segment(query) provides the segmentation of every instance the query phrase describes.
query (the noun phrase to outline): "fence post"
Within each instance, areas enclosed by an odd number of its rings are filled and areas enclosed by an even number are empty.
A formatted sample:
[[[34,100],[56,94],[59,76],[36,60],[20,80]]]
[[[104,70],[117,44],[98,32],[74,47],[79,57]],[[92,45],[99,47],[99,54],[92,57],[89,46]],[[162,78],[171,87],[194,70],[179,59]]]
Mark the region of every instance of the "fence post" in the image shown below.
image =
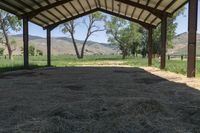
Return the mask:
[[[168,55],[168,60],[170,60],[170,55]]]
[[[182,62],[184,58],[182,54],[181,57]]]

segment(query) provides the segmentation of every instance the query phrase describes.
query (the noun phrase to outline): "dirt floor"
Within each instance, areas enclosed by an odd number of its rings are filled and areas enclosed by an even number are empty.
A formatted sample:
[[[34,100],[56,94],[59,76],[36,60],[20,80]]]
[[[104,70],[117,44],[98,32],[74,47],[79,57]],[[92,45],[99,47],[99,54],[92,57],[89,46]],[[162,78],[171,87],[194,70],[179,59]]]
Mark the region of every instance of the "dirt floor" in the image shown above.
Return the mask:
[[[92,67],[69,67],[67,68],[48,68],[35,70],[11,72],[0,75],[0,133],[161,133],[200,133],[200,91],[196,82],[200,81],[197,79],[187,79],[182,76],[152,68],[146,68]]]

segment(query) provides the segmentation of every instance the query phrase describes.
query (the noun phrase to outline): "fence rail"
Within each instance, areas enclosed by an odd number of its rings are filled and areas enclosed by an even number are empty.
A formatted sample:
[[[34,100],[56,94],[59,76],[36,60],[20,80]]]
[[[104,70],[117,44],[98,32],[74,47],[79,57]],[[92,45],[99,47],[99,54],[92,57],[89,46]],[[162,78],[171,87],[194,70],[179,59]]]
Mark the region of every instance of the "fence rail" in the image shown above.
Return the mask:
[[[174,59],[178,59],[182,60],[187,59],[188,55],[167,55],[168,60]],[[200,55],[197,55],[196,58],[199,59],[200,59]]]

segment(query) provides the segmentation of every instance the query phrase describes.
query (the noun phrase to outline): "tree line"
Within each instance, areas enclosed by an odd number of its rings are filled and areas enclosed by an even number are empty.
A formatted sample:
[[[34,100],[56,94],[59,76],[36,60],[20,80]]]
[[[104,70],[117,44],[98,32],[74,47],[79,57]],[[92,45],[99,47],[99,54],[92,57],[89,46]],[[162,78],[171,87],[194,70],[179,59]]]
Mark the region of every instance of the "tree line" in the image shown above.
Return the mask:
[[[109,16],[101,12],[97,12],[86,16],[79,19],[73,20],[60,25],[60,31],[67,35],[71,37],[75,52],[78,59],[84,58],[84,54],[86,45],[88,41],[91,36],[98,32],[105,31],[108,36],[108,41],[111,45],[116,45],[121,52],[122,58],[124,59],[128,56],[133,55],[131,56],[136,56],[140,53],[144,58],[148,54],[147,47],[147,43],[148,31],[139,25],[135,23],[113,16]],[[14,40],[10,40],[8,35],[11,30],[16,32],[20,31],[22,26],[22,22],[15,16],[0,9],[0,44],[4,45],[7,49],[9,57],[9,59],[12,59],[12,54],[15,49],[16,44]],[[168,27],[167,32],[168,34],[167,39],[168,43],[168,47],[172,48],[173,46],[172,40],[174,37],[177,26],[176,19],[179,15],[184,13],[184,8],[183,8],[176,13],[175,13],[173,17],[168,19]],[[153,55],[160,55],[161,34],[160,30],[162,29],[159,25],[153,32]],[[75,36],[77,31],[79,33],[78,25],[81,25],[85,27],[86,31],[85,38],[83,41],[81,49],[78,48]],[[33,54],[36,52],[31,52],[36,49],[29,46],[29,52]],[[1,54],[2,53],[3,49],[0,49]],[[44,55],[41,52],[40,55]]]

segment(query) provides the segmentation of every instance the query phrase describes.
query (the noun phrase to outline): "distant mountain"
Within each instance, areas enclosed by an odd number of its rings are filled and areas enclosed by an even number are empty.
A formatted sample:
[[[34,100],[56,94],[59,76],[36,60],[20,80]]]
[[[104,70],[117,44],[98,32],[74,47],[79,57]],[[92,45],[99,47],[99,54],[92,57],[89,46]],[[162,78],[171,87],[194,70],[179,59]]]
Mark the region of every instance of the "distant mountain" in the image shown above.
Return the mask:
[[[46,39],[38,36],[29,35],[29,39],[31,40],[42,39]],[[18,35],[13,35],[10,37],[17,38],[22,38],[24,36],[21,34],[16,34]]]
[[[67,54],[71,55],[75,55],[73,44],[71,39],[66,37],[52,37],[52,54],[54,55]],[[88,41],[86,45],[85,52],[86,55],[94,55],[92,54],[100,55],[104,54],[107,55],[114,54],[118,54],[118,51],[116,47],[109,44],[104,43],[100,43],[92,41]],[[45,55],[46,53],[46,38],[35,36],[30,35],[29,37],[30,45],[32,45],[37,49],[38,49],[42,50]],[[15,55],[17,55],[21,54],[21,48],[23,45],[23,35],[21,34],[17,34],[19,35],[11,35],[10,38],[15,39],[17,43],[17,48],[14,52]],[[76,40],[78,48],[81,49],[81,48],[83,41],[79,40]]]
[[[168,52],[168,54],[175,55],[187,55],[188,47],[188,33],[186,32],[175,36],[175,38],[173,40],[174,47],[173,49],[169,49]],[[200,55],[200,34],[197,34],[197,54]]]

